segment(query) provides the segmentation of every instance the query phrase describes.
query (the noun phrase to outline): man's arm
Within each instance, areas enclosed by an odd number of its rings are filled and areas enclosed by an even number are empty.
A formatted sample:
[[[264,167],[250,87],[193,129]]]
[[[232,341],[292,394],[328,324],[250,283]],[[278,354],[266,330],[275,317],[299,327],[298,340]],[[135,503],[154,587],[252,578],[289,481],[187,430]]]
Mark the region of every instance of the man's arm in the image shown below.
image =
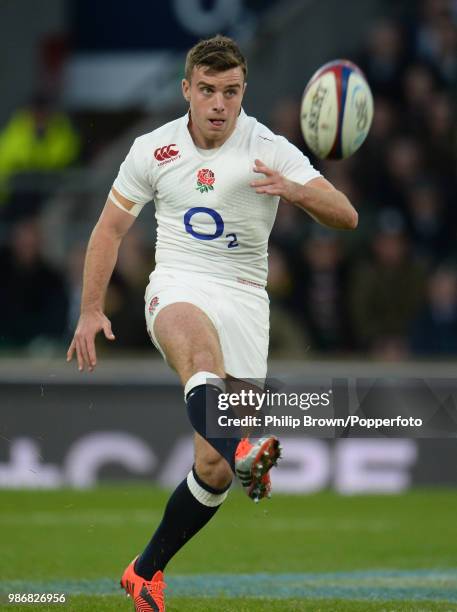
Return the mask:
[[[113,189],[118,203],[117,207],[109,198],[91,235],[87,249],[84,269],[81,312],[77,327],[74,336],[67,353],[67,361],[71,361],[75,350],[78,363],[78,368],[81,372],[86,366],[91,372],[96,365],[95,336],[102,329],[107,339],[111,340],[115,339],[110,322],[103,312],[106,292],[117,258],[119,247],[123,238],[135,220],[135,216],[125,211],[130,209],[135,205]],[[127,210],[121,210],[120,204]]]
[[[315,178],[303,185],[287,179],[278,172],[269,168],[259,160],[255,160],[254,172],[264,174],[266,178],[253,181],[250,185],[255,188],[256,193],[279,196],[283,199],[301,208],[318,222],[326,226],[337,229],[356,229],[358,222],[358,214],[346,196],[341,192],[335,189],[329,181],[321,177]]]

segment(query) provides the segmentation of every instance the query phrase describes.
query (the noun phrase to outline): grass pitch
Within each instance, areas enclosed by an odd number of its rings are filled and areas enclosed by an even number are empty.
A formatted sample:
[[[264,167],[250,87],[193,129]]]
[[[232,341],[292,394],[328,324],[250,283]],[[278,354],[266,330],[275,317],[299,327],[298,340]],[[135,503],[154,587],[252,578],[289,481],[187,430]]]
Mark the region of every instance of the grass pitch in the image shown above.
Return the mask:
[[[414,491],[400,496],[364,496],[342,497],[330,492],[306,496],[276,496],[255,506],[239,491],[235,489],[211,523],[182,550],[167,568],[167,612],[249,612],[253,611],[284,612],[412,612],[457,611],[457,491],[433,490]],[[127,563],[142,549],[160,519],[169,493],[149,488],[121,486],[86,491],[2,491],[0,509],[1,550],[0,555],[0,610],[32,609],[100,612],[116,610],[133,610],[132,605],[118,587],[119,577]],[[67,604],[39,605],[7,604],[7,593],[66,593]]]

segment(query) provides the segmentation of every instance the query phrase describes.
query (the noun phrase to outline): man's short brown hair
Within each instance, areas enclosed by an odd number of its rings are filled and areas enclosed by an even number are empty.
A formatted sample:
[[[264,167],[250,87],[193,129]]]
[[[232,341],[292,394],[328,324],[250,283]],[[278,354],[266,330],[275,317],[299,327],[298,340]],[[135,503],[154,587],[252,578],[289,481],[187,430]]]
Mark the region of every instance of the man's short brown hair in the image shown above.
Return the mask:
[[[218,72],[225,71],[240,66],[243,72],[245,81],[247,77],[247,63],[236,42],[230,38],[221,35],[217,35],[209,39],[203,40],[190,49],[186,57],[185,70],[185,77],[190,83],[192,72],[194,67],[204,66],[211,70]]]

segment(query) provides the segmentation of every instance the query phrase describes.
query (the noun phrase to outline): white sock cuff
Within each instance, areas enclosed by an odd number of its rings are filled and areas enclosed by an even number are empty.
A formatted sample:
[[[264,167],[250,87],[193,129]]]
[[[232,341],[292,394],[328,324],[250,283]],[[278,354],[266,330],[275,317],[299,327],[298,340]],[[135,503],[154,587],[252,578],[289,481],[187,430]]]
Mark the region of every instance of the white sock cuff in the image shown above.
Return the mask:
[[[211,384],[218,387],[223,392],[225,392],[225,381],[213,373],[204,371],[200,371],[193,375],[189,379],[186,383],[184,389],[184,397],[185,401],[189,392],[194,388],[201,385]]]
[[[192,470],[191,470],[187,477],[187,484],[192,495],[203,505],[210,507],[216,507],[222,504],[226,498],[228,494],[228,490],[220,494],[215,494],[208,491],[203,488],[196,480]]]

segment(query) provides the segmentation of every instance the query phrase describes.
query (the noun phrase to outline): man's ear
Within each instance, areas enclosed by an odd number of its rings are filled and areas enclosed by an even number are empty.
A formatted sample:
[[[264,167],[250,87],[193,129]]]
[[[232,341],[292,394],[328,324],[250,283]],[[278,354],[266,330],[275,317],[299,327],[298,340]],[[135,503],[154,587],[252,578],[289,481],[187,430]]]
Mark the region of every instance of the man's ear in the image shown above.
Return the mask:
[[[188,102],[190,102],[190,84],[188,80],[187,79],[183,79],[182,82],[182,91],[184,99]]]

